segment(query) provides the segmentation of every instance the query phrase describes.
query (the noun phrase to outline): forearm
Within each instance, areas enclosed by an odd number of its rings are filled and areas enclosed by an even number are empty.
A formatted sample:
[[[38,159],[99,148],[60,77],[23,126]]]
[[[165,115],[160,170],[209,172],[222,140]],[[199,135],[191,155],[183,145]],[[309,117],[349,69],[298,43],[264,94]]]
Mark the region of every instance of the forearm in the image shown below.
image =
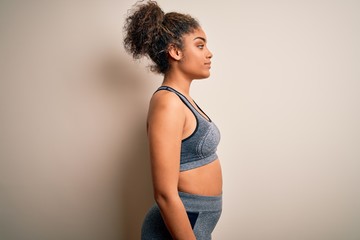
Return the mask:
[[[156,197],[156,201],[159,207],[164,221],[170,233],[175,240],[196,240],[196,238],[193,231],[185,209],[180,197],[176,196],[177,197]]]

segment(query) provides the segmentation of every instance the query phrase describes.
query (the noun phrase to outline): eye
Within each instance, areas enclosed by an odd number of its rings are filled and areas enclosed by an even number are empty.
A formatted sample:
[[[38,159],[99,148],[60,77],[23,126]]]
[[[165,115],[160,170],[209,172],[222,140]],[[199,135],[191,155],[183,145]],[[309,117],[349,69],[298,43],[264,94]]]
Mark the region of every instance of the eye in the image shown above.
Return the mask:
[[[205,45],[201,44],[197,46],[199,49],[203,49],[205,47],[203,46]]]

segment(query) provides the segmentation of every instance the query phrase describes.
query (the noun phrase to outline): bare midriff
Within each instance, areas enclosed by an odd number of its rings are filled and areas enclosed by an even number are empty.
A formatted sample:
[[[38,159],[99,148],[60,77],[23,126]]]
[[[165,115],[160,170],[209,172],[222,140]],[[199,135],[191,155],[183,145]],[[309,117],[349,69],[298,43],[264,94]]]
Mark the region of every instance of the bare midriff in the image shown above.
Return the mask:
[[[220,162],[218,158],[210,163],[196,168],[184,171],[181,171],[179,175],[178,188],[179,191],[193,194],[209,196],[217,196],[222,194],[222,172]],[[195,131],[196,127],[196,120],[194,115],[188,108],[184,106],[186,118],[185,126],[183,130],[183,139],[188,137]],[[207,117],[202,114],[200,110],[197,111],[207,118]]]
[[[209,196],[217,196],[222,194],[222,174],[221,167],[219,159],[203,166],[193,169],[185,171],[180,172],[179,180],[178,185],[178,191],[185,192],[193,194]]]

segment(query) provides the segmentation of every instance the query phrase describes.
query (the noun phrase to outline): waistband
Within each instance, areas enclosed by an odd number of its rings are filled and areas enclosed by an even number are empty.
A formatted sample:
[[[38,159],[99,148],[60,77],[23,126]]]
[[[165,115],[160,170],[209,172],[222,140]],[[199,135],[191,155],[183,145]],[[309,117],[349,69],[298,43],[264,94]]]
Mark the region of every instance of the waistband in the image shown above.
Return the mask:
[[[179,196],[183,203],[186,210],[189,211],[221,211],[222,209],[222,195],[214,196],[208,196],[193,194],[182,192],[179,191]]]

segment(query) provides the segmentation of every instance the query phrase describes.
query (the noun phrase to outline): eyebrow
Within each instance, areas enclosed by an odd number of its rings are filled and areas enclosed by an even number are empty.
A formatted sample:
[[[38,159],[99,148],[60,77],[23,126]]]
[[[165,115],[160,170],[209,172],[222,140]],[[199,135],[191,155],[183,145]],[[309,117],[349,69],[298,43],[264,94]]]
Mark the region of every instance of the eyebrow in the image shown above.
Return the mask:
[[[200,39],[204,41],[205,42],[207,42],[205,38],[201,37],[196,37],[192,40]]]

